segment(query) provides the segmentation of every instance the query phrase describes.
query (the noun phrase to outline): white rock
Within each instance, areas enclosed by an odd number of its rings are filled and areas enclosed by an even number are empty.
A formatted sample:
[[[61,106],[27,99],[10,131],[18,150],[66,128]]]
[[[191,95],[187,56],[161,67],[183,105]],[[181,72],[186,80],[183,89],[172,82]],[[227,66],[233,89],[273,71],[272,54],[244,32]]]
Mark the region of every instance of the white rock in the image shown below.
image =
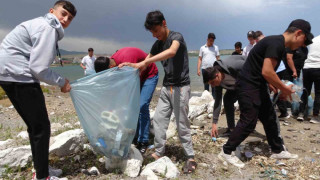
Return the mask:
[[[105,165],[106,169],[110,170],[111,169],[120,168],[124,174],[125,174],[130,177],[137,177],[139,174],[141,166],[142,166],[143,158],[141,154],[138,149],[137,149],[132,145],[130,150],[128,159],[122,160],[118,158],[114,158],[110,159],[111,158],[105,158]]]
[[[213,118],[213,114],[211,113],[209,114],[208,114],[207,118],[212,119]]]
[[[23,146],[14,148],[10,148],[3,150],[0,151],[0,168],[4,168],[5,164],[6,165],[9,167],[25,167],[30,160],[31,162],[31,156],[32,158],[31,151],[31,146],[27,145],[29,146]]]
[[[74,158],[74,160],[80,162],[81,157],[79,156],[81,155],[76,155]]]
[[[87,140],[85,135],[83,129],[74,129],[76,130],[72,130],[64,132],[54,137],[53,138],[53,143],[50,147],[49,150],[50,153],[55,154],[60,157],[68,155],[72,153],[76,153],[77,152],[83,148],[83,145]]]
[[[56,112],[51,112],[50,115],[54,115],[55,113]]]
[[[66,123],[62,126],[65,128],[72,128],[73,127],[70,123]]]
[[[259,148],[257,147],[256,147],[255,146],[254,151],[259,152],[263,151]]]
[[[212,100],[212,101],[208,103],[207,110],[208,115],[209,114],[213,113],[213,108],[215,100]]]
[[[146,176],[147,178],[147,180],[158,180],[158,178],[154,172],[150,169],[145,169],[145,171],[144,169],[140,175],[142,176]]]
[[[0,150],[6,149],[11,146],[13,145],[11,144],[15,141],[12,139],[8,139],[4,141],[0,141]]]
[[[206,104],[210,103],[213,99],[213,98],[211,93],[205,90],[202,94],[201,97],[193,96],[190,98],[189,102],[189,106],[192,105],[197,105],[197,106],[199,105]]]
[[[94,166],[92,167],[88,170],[91,175],[100,175],[100,173],[98,169]]]
[[[29,139],[29,136],[27,131],[21,131],[17,136],[18,138],[25,139]]]
[[[150,170],[157,174],[158,173],[162,174],[163,175],[167,178],[173,178],[173,179],[178,177],[180,173],[178,169],[172,162],[168,157],[165,156],[161,158],[152,163],[148,164],[142,172],[141,174],[149,174],[144,171],[150,171]]]
[[[155,111],[150,109],[149,111],[150,113],[150,120],[154,120],[153,119],[155,112]]]
[[[79,126],[81,126],[81,123],[79,121],[74,124],[74,125]]]
[[[99,158],[99,162],[104,163],[105,163],[105,158]]]
[[[61,129],[62,129],[62,125],[59,123],[52,123],[51,126],[51,132],[55,132]]]
[[[203,104],[199,106],[189,106],[189,112],[188,116],[190,120],[192,120],[202,114],[207,111],[207,108],[208,104]]]

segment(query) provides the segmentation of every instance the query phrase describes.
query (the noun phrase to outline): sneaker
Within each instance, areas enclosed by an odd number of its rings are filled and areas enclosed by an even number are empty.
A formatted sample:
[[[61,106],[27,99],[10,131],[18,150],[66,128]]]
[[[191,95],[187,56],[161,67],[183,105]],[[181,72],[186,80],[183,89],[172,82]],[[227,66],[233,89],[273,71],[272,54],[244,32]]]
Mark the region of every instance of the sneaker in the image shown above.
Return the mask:
[[[60,180],[60,178],[53,176],[49,176],[46,178],[37,179],[36,177],[36,173],[33,173],[32,180]]]
[[[282,115],[278,116],[279,120],[283,121],[289,119],[290,117],[291,116],[287,113],[288,114],[280,114]]]
[[[320,123],[320,119],[319,116],[312,116],[311,120],[308,122],[316,124]]]
[[[282,151],[279,153],[275,153],[270,156],[270,158],[275,159],[297,159],[298,157],[298,155],[296,154],[291,154],[290,152],[286,151]]]
[[[140,152],[142,154],[143,154],[147,151],[148,145],[148,143],[143,143],[139,142],[137,148]]]
[[[299,121],[304,121],[304,117],[303,114],[300,113],[296,119]]]
[[[222,148],[222,151],[219,153],[218,158],[222,161],[228,162],[229,163],[237,167],[242,168],[246,165],[236,156],[231,154],[232,155],[225,154]]]

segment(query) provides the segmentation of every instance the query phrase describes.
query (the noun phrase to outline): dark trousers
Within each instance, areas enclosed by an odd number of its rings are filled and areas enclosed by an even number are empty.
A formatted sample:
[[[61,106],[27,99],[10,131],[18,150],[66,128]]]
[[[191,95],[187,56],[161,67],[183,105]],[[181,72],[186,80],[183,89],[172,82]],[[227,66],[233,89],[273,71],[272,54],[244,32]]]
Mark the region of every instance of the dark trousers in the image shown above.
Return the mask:
[[[231,154],[232,151],[235,151],[236,147],[249,136],[250,133],[253,132],[256,126],[258,118],[259,118],[263,125],[266,135],[269,146],[270,145],[273,152],[278,153],[284,150],[283,141],[280,135],[280,128],[277,122],[277,117],[268,92],[267,87],[260,89],[247,89],[243,90],[240,86],[238,93],[238,100],[240,108],[240,119],[237,124],[234,130],[231,134],[227,142],[223,147],[223,149],[226,154]]]
[[[0,82],[0,84],[6,93],[15,108],[21,117],[27,125],[27,129],[29,136],[34,166],[36,170],[36,174],[38,179],[48,177],[48,158],[49,150],[50,128],[50,123],[48,117],[44,96],[39,84],[37,83],[27,83],[5,82]]]
[[[315,95],[313,109],[313,114],[314,116],[318,116],[319,115],[320,101],[320,68],[312,68],[310,69],[303,69],[303,85],[306,90],[307,91],[303,91],[303,93],[301,97],[302,102],[300,105],[299,111],[302,113],[304,112],[307,105],[308,99],[308,97],[311,93],[311,91],[313,83],[314,83],[314,87]]]
[[[204,84],[204,89],[208,91],[209,93],[210,91],[209,89],[210,85],[208,84]],[[214,89],[216,88],[212,87],[211,87],[212,93],[213,98],[215,99],[216,98],[215,94],[215,90]],[[204,70],[203,68],[202,71],[202,75],[204,71]]]
[[[228,128],[234,129],[235,125],[234,112],[235,114],[234,103],[238,100],[237,98],[237,94],[235,90],[227,90],[223,97],[224,107],[226,115],[227,122]]]

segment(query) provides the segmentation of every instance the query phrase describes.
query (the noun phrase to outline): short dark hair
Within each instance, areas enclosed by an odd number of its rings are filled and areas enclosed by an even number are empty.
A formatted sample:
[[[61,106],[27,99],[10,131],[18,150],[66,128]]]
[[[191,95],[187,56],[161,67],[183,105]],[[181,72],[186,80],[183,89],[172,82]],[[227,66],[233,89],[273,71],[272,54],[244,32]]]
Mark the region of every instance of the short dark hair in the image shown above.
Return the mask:
[[[285,32],[289,33],[293,33],[297,31],[297,30],[301,30],[299,28],[293,27],[288,27]]]
[[[88,48],[88,51],[94,51],[93,48]]]
[[[255,31],[255,37],[257,38],[262,35],[264,34],[262,32],[258,30],[259,31]]]
[[[215,79],[216,77],[215,75],[219,72],[221,72],[221,67],[217,65],[216,65],[212,67],[209,67],[203,70],[203,82],[204,84],[208,84],[209,81]]]
[[[97,73],[105,70],[109,69],[110,61],[111,60],[107,57],[99,56],[101,57],[99,57],[95,60],[94,65],[95,70]]]
[[[249,31],[247,34],[248,39],[250,37],[251,37],[255,39],[255,32],[253,31]]]
[[[216,38],[215,34],[213,33],[209,33],[208,35],[208,39],[211,38],[215,40]]]
[[[235,46],[235,49],[237,47],[242,48],[242,43],[240,42],[236,42],[234,46]]]
[[[61,6],[71,14],[72,14],[73,17],[75,17],[77,13],[77,9],[75,7],[71,2],[64,0],[59,0],[55,3],[53,8],[60,6]]]
[[[154,11],[152,11],[147,14],[146,19],[144,25],[147,30],[152,30],[153,27],[157,25],[162,25],[163,20],[165,20],[164,15],[158,10]]]

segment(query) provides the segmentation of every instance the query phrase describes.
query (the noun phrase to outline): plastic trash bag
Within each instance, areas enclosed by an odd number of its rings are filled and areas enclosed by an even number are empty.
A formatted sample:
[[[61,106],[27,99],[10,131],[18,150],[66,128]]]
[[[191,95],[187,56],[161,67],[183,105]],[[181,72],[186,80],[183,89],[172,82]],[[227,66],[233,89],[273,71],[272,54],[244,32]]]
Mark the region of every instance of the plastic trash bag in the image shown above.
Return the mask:
[[[130,146],[135,135],[139,113],[140,87],[139,71],[130,67],[125,67],[121,68],[114,68],[104,71],[82,78],[71,83],[72,88],[70,94],[79,119],[92,147],[97,151],[110,158],[115,157],[125,158],[130,150]]]

